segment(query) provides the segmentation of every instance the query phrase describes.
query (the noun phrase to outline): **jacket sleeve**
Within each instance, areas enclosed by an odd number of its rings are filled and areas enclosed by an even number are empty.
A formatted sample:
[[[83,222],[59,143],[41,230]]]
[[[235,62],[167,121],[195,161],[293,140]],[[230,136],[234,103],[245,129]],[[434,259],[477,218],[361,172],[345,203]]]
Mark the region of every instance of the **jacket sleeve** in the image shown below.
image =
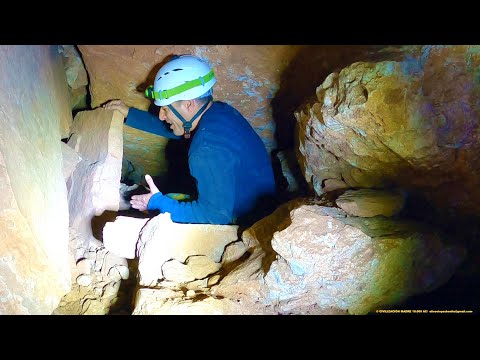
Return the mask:
[[[181,137],[174,134],[167,126],[165,122],[160,120],[155,116],[147,111],[140,110],[135,108],[131,107],[128,113],[125,124],[128,126],[150,133],[168,138],[175,139],[180,139]]]
[[[197,180],[198,194],[198,200],[190,202],[180,202],[170,198],[160,193],[153,195],[148,204],[148,210],[158,210],[162,213],[167,212],[171,214],[172,221],[180,223],[199,223],[222,224],[230,224],[234,223],[234,209],[236,181],[236,177],[234,172],[236,167],[236,157],[230,152],[226,151],[224,147],[204,146],[189,157],[191,175]]]

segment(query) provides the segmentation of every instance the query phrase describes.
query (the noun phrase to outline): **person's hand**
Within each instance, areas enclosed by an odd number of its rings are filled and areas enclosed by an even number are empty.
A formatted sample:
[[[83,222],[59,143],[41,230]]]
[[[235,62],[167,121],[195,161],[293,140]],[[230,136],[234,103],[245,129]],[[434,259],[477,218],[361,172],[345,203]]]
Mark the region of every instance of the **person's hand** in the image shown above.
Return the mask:
[[[130,202],[133,208],[137,209],[141,211],[145,211],[147,209],[148,203],[151,197],[155,194],[159,192],[159,190],[155,184],[154,184],[153,180],[150,175],[145,175],[145,179],[149,187],[150,191],[150,193],[141,195],[135,195],[131,197],[131,201]]]
[[[124,117],[125,119],[128,115],[129,109],[129,107],[125,105],[125,103],[121,100],[112,100],[103,105],[104,108],[110,110],[118,110]]]

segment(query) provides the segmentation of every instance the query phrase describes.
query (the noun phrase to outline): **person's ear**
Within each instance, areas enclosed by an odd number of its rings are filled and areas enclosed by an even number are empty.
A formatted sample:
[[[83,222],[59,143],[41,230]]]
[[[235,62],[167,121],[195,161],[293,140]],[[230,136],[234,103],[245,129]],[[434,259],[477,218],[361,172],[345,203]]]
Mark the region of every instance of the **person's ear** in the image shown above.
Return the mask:
[[[191,99],[193,100],[187,100],[185,103],[186,108],[188,112],[193,112],[195,109],[195,100]]]

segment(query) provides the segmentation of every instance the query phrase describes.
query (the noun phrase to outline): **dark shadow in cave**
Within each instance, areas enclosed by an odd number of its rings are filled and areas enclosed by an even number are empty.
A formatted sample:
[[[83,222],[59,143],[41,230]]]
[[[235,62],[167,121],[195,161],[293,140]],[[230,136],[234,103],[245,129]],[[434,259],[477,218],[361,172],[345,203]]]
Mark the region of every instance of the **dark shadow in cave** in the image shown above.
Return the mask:
[[[404,207],[399,215],[403,219],[408,219],[428,224],[440,232],[447,246],[457,244],[464,247],[467,254],[465,259],[458,267],[450,279],[438,288],[427,293],[411,296],[403,302],[393,307],[394,309],[415,310],[471,310],[478,314],[478,303],[480,299],[480,273],[478,266],[480,259],[480,218],[453,213],[447,209],[439,209],[434,206],[420,193],[411,192],[408,196]]]
[[[125,280],[121,280],[120,287],[117,294],[117,298],[114,304],[109,309],[108,315],[132,315],[134,309],[134,305],[135,297],[136,293],[139,288],[138,283],[138,257],[133,259],[127,259],[128,266],[129,270],[129,277]]]
[[[83,111],[92,110],[91,105],[90,83],[90,77],[89,73],[86,68],[82,53],[78,47],[78,45],[74,45],[75,48],[82,62],[83,68],[85,68],[85,70],[87,78],[86,93],[85,102],[79,105],[74,109],[72,111],[72,117],[75,118],[75,115],[79,112]]]
[[[469,267],[468,263],[471,263],[473,259],[470,255],[465,264],[460,266],[448,282],[431,292],[410,297],[406,301],[399,305],[394,307],[395,309],[418,310],[452,310],[463,311],[461,310],[473,311],[473,314],[479,314],[480,285],[480,281],[479,277],[471,274],[465,274],[464,271]],[[479,259],[477,255],[477,265]]]
[[[118,213],[115,211],[104,211],[101,215],[92,217],[91,222],[92,233],[95,238],[103,242],[103,229],[106,223],[109,222],[114,222]]]
[[[166,174],[163,178],[153,177],[154,181],[159,188],[164,194],[169,193],[181,193],[190,195],[190,199],[194,200],[198,198],[198,192],[196,180],[190,173],[190,170],[188,160],[188,155],[191,139],[186,139],[182,138],[177,140],[169,140],[165,148],[165,156],[168,166]]]

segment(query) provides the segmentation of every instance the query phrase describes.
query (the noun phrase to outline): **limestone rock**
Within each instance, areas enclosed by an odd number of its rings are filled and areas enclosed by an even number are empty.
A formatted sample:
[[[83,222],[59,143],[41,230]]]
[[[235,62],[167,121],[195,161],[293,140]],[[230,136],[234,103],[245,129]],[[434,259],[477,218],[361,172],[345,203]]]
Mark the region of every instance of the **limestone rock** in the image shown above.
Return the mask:
[[[83,274],[78,277],[77,277],[76,281],[78,285],[82,286],[87,287],[92,283],[92,277],[89,275]]]
[[[380,215],[389,217],[398,214],[403,208],[405,201],[405,195],[401,192],[383,190],[363,189],[358,190],[348,190],[337,198],[336,203],[338,206],[348,214],[352,216],[371,217]]]
[[[117,255],[117,256],[129,259],[134,259],[136,255],[136,249],[141,230],[145,225],[149,219],[144,219],[122,216],[118,216],[114,222],[110,222],[105,225],[103,231],[103,240],[105,248],[109,251]]]
[[[207,268],[194,265],[196,275],[203,274],[206,268],[207,273],[218,266],[213,263],[220,263],[226,245],[238,240],[237,232],[238,226],[232,225],[188,224],[173,223],[168,212],[154,217],[143,228],[137,247],[139,262],[140,283],[147,286],[156,283],[159,279],[163,279],[162,267],[165,262],[174,259],[182,263],[187,263],[197,264],[197,260],[191,260],[197,256],[203,256],[209,258],[202,261],[210,264]]]
[[[0,83],[2,87],[0,99],[0,226],[0,314],[51,314],[62,298],[71,288],[71,274],[68,255],[68,214],[67,191],[62,171],[62,160],[61,139],[68,134],[72,118],[61,57],[55,45],[1,45],[0,50]]]
[[[164,278],[170,281],[181,284],[195,280],[195,276],[192,271],[191,268],[183,264],[176,260],[171,260],[164,263],[162,267],[162,273],[158,275],[157,279],[161,279]]]
[[[68,143],[83,159],[77,166],[71,176],[68,196],[70,212],[70,226],[78,230],[82,235],[82,240],[87,242],[85,246],[89,244],[100,245],[99,240],[94,238],[92,231],[92,219],[96,216],[100,216],[106,211],[117,211],[119,204],[119,193],[118,189],[120,181],[123,147],[123,139],[122,132],[124,118],[117,112],[100,108],[90,111],[83,111],[76,114],[72,130],[72,135]]]
[[[282,313],[303,313],[311,304],[316,304],[321,308],[331,308],[346,311],[351,314],[364,314],[379,307],[392,306],[415,294],[430,291],[445,283],[452,275],[455,269],[465,257],[464,249],[447,245],[432,231],[425,231],[421,224],[400,222],[380,217],[369,220],[357,217],[351,218],[340,210],[312,205],[306,205],[292,211],[292,226],[274,235],[272,246],[279,256],[272,264],[265,278],[265,283],[268,288],[268,299],[277,303]]]
[[[424,46],[414,47],[394,61],[366,62],[356,62],[336,73],[331,73],[316,90],[316,100],[302,107],[295,112],[298,124],[299,161],[306,180],[319,196],[323,193],[322,184],[326,179],[343,179],[349,188],[381,188],[399,187],[411,192],[421,193],[434,208],[475,215],[480,212],[480,179],[477,175],[480,158],[480,129],[477,125],[480,112],[478,98],[477,70],[480,65],[479,45],[453,45],[449,46]]]
[[[62,154],[62,165],[63,175],[66,182],[70,176],[73,172],[75,170],[76,166],[82,159],[71,147],[66,144],[62,142],[61,144]]]
[[[68,84],[68,88],[70,92],[71,104],[71,109],[76,110],[80,109],[85,110],[87,107],[87,96],[88,76],[81,57],[74,45],[62,45],[61,48],[64,59],[64,63],[66,78]]]
[[[346,189],[349,187],[348,186],[344,181],[336,179],[328,179],[324,180],[323,192],[325,193],[341,189]]]
[[[258,222],[244,233],[243,242],[255,245],[246,252],[249,256],[219,279],[213,276],[210,294],[239,302],[251,312],[282,314],[365,314],[379,308],[393,306],[414,295],[434,290],[446,282],[465,257],[465,249],[459,246],[451,246],[432,229],[421,223],[401,221],[378,216],[371,218],[350,217],[340,209],[321,206],[302,201],[292,201],[277,209],[272,215]],[[245,237],[257,237],[256,241],[246,240]]]
[[[241,304],[238,304],[228,299],[222,299],[209,296],[203,296],[200,300],[195,297],[184,297],[182,292],[172,292],[166,293],[161,289],[139,289],[135,297],[135,308],[132,315],[213,315],[236,314],[255,314],[249,309],[242,308]]]
[[[88,259],[83,259],[79,261],[78,261],[76,265],[77,269],[80,274],[85,274],[89,275],[91,272],[92,268],[92,264],[90,260]]]

